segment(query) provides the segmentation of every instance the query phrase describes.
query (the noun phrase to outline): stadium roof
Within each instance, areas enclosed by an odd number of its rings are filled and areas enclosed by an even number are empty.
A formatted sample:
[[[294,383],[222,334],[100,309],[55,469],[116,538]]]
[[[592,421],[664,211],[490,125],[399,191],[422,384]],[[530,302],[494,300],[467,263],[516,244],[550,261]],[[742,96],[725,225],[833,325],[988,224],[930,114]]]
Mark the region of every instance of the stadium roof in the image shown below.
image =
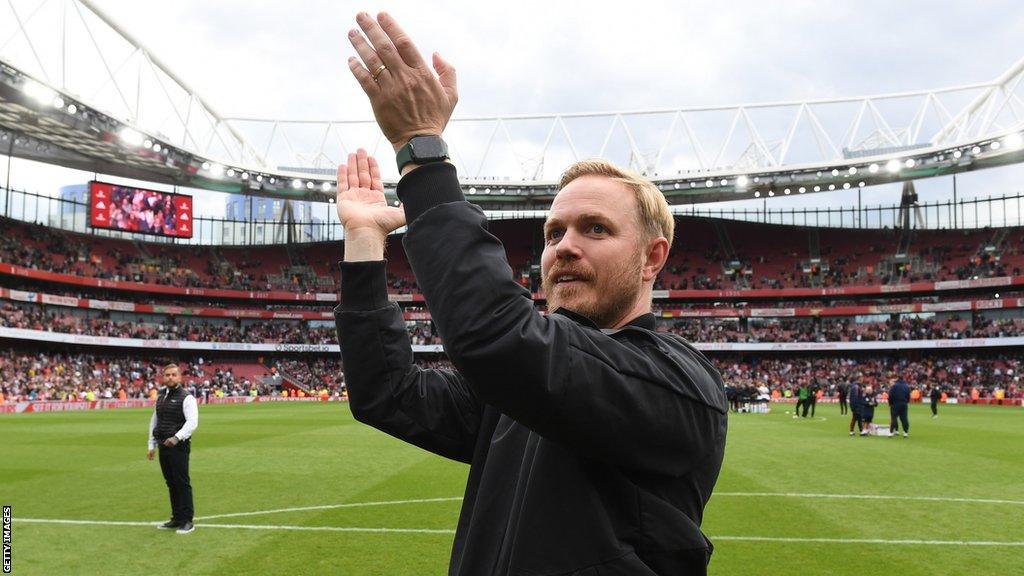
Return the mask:
[[[467,197],[489,208],[533,208],[546,206],[556,190],[551,168],[582,157],[584,133],[596,134],[600,157],[619,151],[625,157],[611,159],[652,177],[673,205],[827,191],[942,175],[1024,161],[1021,130],[1024,126],[1024,58],[991,82],[914,92],[842,98],[669,109],[452,119],[447,132]],[[93,41],[80,49],[96,51],[109,77],[103,83],[113,87],[119,107],[115,113],[79,93],[65,73],[63,55],[55,72],[38,60],[34,75],[9,62],[0,62],[0,150],[10,155],[90,171],[217,191],[320,200],[333,196],[336,153],[354,148],[376,129],[372,120],[293,120],[221,117],[208,103],[134,37],[87,0],[65,2],[64,20],[78,20]],[[8,4],[19,31],[33,47],[26,17]],[[96,42],[101,33],[122,43],[129,51],[105,55],[112,40]],[[475,156],[459,146],[470,139],[480,150]],[[137,67],[133,87],[120,73]],[[143,97],[143,69],[153,88]],[[65,23],[62,42],[74,42]],[[471,133],[490,134],[485,138],[459,137]]]

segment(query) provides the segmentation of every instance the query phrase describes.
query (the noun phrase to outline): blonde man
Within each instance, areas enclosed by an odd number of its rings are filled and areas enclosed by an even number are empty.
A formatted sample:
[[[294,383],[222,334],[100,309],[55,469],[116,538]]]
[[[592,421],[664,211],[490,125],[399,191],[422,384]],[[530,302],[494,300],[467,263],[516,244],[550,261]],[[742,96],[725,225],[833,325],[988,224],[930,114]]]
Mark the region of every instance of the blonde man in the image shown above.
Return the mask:
[[[724,454],[728,409],[720,377],[707,359],[679,337],[656,332],[651,303],[653,285],[668,256],[674,226],[664,199],[649,182],[600,160],[578,164],[568,170],[545,223],[542,274],[550,315],[538,314],[529,293],[515,281],[500,242],[489,233],[483,211],[465,201],[440,137],[457,100],[454,68],[435,54],[434,74],[393,19],[383,14],[376,20],[364,13],[349,37],[362,60],[350,59],[350,68],[369,97],[381,129],[394,146],[403,177],[397,189],[403,208],[386,205],[377,162],[361,150],[339,168],[338,214],[346,233],[342,271],[342,302],[335,312],[351,408],[357,419],[424,449],[471,465],[448,574],[705,574],[713,547],[699,529],[704,508],[715,484]],[[415,366],[400,308],[388,301],[383,249],[387,234],[409,222],[404,248],[455,370],[427,370]]]

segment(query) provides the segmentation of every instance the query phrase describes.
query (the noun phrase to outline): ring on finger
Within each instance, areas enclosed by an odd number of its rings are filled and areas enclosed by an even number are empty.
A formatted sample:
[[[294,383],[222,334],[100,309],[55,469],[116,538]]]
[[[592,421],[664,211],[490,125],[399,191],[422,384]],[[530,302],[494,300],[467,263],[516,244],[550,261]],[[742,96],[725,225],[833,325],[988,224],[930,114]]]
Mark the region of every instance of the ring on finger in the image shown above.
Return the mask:
[[[376,68],[372,74],[372,79],[377,82],[378,78],[383,71],[387,69],[387,65],[381,64],[380,66]]]

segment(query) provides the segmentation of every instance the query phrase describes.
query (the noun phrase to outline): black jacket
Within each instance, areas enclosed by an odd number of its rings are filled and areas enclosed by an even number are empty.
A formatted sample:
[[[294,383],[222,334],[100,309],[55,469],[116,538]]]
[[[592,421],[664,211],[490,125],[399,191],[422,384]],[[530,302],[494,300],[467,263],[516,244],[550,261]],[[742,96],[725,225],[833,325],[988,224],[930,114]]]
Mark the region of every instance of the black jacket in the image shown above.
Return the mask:
[[[655,332],[654,316],[646,313],[618,331],[602,331],[586,318],[565,310],[544,317],[535,310],[530,294],[515,282],[500,242],[488,232],[485,215],[462,197],[452,165],[423,166],[403,178],[398,188],[410,223],[403,245],[456,372],[416,368],[400,309],[387,300],[384,262],[342,263],[342,302],[335,312],[352,412],[361,421],[432,452],[471,465],[448,572],[453,575],[559,574],[704,575],[713,548],[698,528],[723,460],[727,423],[727,405],[720,376],[705,357],[679,337]]]

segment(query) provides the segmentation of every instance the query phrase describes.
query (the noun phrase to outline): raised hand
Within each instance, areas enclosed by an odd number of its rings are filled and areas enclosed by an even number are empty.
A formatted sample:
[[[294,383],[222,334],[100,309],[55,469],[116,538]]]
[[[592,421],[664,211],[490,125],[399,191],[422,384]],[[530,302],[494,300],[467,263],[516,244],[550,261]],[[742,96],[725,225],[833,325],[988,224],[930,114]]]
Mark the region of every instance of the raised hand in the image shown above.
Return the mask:
[[[427,66],[413,42],[392,17],[382,12],[375,21],[369,14],[363,12],[357,15],[357,22],[363,33],[355,29],[350,30],[349,38],[360,58],[350,57],[348,63],[351,71],[369,98],[378,124],[396,151],[415,135],[441,135],[452,114],[458,100],[455,68],[435,52],[432,58],[433,71]]]
[[[337,210],[340,221],[345,230],[345,260],[378,260],[383,258],[384,243],[388,234],[405,225],[405,214],[402,208],[388,205],[385,199],[378,162],[363,149],[359,149],[356,154],[349,154],[348,163],[338,166],[338,183]]]

